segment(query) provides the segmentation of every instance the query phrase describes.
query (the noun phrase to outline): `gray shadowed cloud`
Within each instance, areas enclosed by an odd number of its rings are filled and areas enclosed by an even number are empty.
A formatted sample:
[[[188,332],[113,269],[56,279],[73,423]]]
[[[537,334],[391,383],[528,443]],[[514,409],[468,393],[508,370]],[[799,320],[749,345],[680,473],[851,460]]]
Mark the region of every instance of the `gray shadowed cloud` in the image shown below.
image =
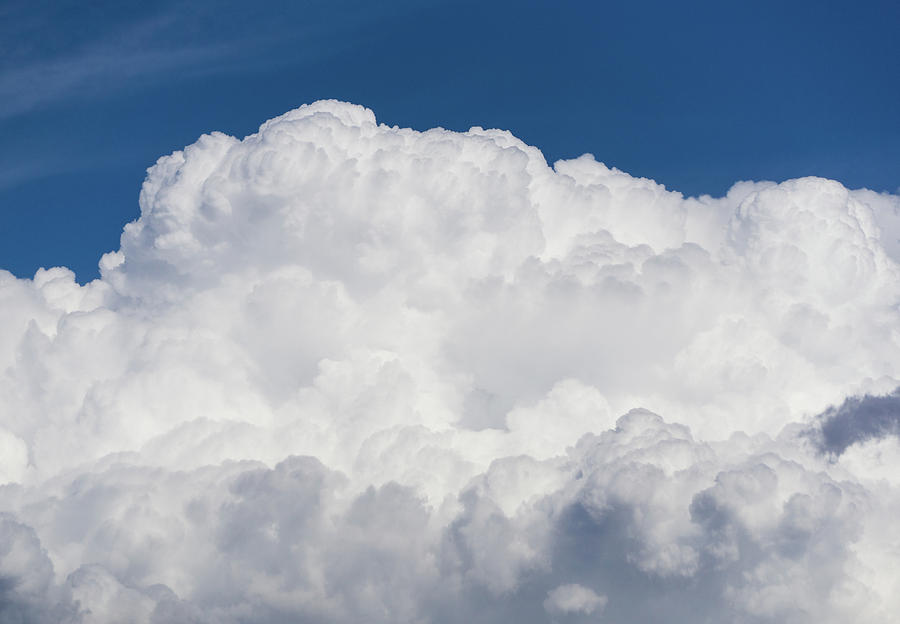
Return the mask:
[[[817,417],[817,427],[807,433],[817,441],[823,451],[835,455],[841,455],[850,445],[891,435],[900,435],[900,388],[890,394],[879,396],[867,395],[847,398],[841,405],[830,407]]]

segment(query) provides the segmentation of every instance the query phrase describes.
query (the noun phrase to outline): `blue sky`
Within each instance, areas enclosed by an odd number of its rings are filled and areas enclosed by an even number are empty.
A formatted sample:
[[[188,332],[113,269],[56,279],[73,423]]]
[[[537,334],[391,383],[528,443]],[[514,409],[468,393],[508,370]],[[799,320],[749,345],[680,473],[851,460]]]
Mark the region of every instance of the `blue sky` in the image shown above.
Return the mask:
[[[900,37],[896,36],[900,7],[896,2],[469,2],[233,2],[151,3],[0,2],[0,266],[26,278],[40,266],[69,265],[82,282],[96,277],[98,256],[117,247],[122,225],[138,216],[138,191],[148,165],[213,129],[243,137],[266,119],[318,98],[339,98],[372,107],[381,122],[423,129],[437,125],[461,131],[473,125],[504,128],[542,149],[549,161],[593,152],[598,160],[688,194],[722,194],[734,181],[819,175],[836,179],[848,186],[895,192],[900,184]]]

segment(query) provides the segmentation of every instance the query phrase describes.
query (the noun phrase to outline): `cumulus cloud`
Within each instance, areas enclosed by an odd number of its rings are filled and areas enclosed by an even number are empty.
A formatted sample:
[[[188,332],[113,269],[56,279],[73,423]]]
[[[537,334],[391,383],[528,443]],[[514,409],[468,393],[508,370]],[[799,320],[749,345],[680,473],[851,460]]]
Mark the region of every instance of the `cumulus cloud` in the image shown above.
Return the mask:
[[[578,613],[591,614],[606,603],[606,598],[598,595],[590,589],[577,584],[571,584],[560,586],[550,592],[544,603],[544,609],[551,613]]]
[[[690,198],[601,164],[589,155],[548,165],[538,150],[499,130],[417,131],[379,125],[371,110],[324,100],[272,119],[242,141],[216,132],[156,162],[140,194],[141,217],[124,228],[120,249],[101,258],[101,279],[81,286],[66,268],[52,268],[23,281],[0,271],[0,613],[9,622],[504,622],[590,621],[889,622],[897,611],[900,492],[894,390],[900,383],[900,272],[898,199],[818,179],[737,183],[723,198]]]

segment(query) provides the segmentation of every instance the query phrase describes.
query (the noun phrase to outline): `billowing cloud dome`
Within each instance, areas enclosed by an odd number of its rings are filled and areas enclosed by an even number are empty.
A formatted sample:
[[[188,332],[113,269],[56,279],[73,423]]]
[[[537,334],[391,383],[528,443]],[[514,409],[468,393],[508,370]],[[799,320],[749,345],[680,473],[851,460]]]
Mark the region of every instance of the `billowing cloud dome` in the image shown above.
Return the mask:
[[[540,151],[499,130],[419,131],[379,125],[370,109],[323,100],[268,121],[243,141],[216,132],[156,162],[141,189],[141,217],[124,228],[120,249],[101,258],[102,279],[80,286],[66,268],[43,269],[28,281],[0,272],[0,573],[0,620],[38,622],[509,622],[583,621],[890,622],[900,608],[893,569],[900,563],[897,421],[900,350],[899,199],[817,178],[736,184],[724,198],[690,198],[596,162],[590,155],[548,166]],[[833,436],[858,422],[863,435]],[[878,426],[866,426],[877,403]]]

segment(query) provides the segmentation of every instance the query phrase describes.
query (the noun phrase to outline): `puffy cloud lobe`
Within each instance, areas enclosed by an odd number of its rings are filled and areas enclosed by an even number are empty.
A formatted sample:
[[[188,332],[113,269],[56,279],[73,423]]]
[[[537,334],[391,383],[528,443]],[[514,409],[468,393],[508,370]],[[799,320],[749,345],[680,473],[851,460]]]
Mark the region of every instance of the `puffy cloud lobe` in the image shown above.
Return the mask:
[[[466,621],[608,621],[887,622],[898,609],[896,568],[898,493],[893,397],[849,399],[853,395],[885,395],[898,386],[898,199],[818,179],[736,184],[724,198],[687,198],[584,157],[548,166],[539,151],[497,130],[418,132],[378,125],[370,110],[329,100],[290,111],[243,140],[216,133],[156,162],[141,191],[141,218],[125,227],[120,249],[101,258],[102,279],[80,286],[67,269],[40,270],[31,281],[0,273],[0,504],[0,613],[5,621],[94,622]]]
[[[599,596],[591,590],[576,584],[570,584],[560,586],[550,592],[544,603],[544,609],[551,613],[579,613],[590,614],[605,605],[606,601],[605,597]]]

